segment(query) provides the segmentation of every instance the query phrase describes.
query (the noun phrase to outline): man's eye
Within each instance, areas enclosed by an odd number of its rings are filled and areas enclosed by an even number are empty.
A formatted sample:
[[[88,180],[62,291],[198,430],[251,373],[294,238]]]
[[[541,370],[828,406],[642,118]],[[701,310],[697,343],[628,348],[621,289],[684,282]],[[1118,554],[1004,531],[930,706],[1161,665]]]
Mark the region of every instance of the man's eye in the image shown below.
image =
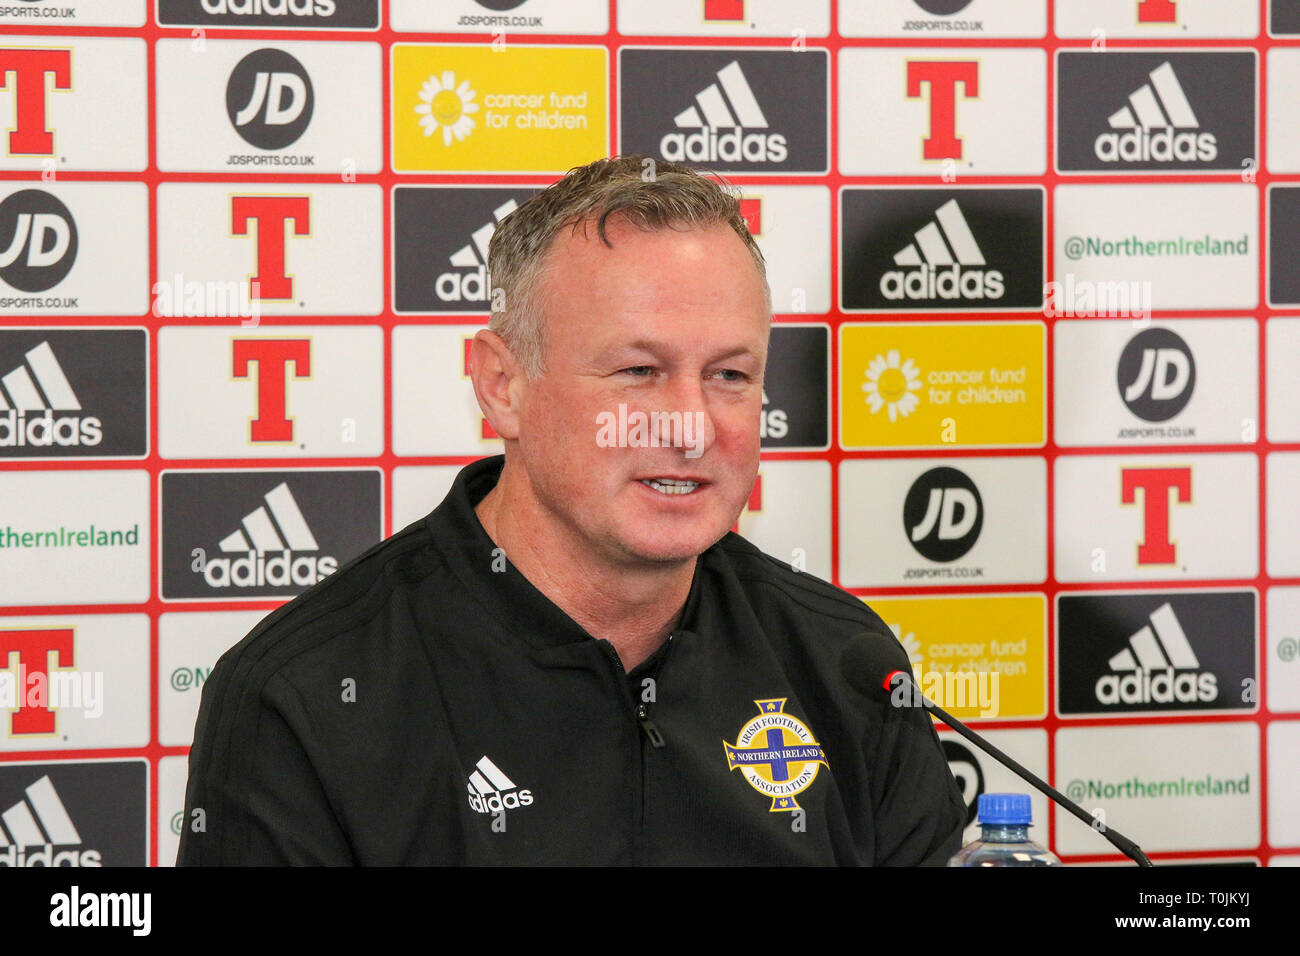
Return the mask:
[[[653,373],[654,369],[650,366],[642,365],[628,368],[621,370],[625,373],[631,374],[636,377],[645,377]]]
[[[741,382],[745,381],[749,378],[744,372],[734,369],[723,369],[713,373],[724,381],[729,382]]]

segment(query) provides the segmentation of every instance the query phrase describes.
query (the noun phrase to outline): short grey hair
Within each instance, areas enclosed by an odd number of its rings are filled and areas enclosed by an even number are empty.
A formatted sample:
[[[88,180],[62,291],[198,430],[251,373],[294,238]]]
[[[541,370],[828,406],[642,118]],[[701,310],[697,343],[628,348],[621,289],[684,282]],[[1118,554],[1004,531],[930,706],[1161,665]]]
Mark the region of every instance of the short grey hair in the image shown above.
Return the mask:
[[[544,274],[556,237],[565,226],[576,230],[594,220],[599,240],[612,249],[605,230],[612,216],[645,230],[702,228],[718,224],[729,226],[747,246],[762,282],[769,315],[772,305],[764,258],[749,230],[731,186],[716,178],[707,177],[686,166],[640,155],[605,158],[571,170],[562,178],[526,201],[499,223],[489,243],[488,268],[492,288],[490,329],[499,335],[531,379],[544,373]]]

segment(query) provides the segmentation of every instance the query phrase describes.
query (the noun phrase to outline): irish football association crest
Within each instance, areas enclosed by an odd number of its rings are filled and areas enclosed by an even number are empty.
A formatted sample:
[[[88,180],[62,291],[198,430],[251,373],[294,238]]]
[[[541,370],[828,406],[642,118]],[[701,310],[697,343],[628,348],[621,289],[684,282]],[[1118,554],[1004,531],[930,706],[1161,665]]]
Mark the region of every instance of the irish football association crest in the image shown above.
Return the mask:
[[[739,769],[749,785],[772,800],[770,812],[792,811],[800,808],[795,797],[814,782],[820,766],[828,766],[823,750],[806,724],[783,710],[788,698],[755,700],[760,713],[743,726],[734,745],[723,741],[729,770]]]

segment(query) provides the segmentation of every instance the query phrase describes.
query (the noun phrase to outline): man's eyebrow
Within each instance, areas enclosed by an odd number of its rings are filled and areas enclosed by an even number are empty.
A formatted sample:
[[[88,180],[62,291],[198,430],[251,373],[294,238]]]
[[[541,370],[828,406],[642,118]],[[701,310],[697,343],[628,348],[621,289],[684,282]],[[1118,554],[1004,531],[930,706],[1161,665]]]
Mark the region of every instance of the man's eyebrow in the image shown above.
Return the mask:
[[[601,351],[598,356],[598,361],[606,360],[632,352],[643,352],[658,356],[668,355],[678,350],[669,343],[655,340],[638,339],[634,341],[614,344]],[[740,345],[712,358],[712,362],[722,361],[739,356],[759,357],[761,350],[752,346]]]

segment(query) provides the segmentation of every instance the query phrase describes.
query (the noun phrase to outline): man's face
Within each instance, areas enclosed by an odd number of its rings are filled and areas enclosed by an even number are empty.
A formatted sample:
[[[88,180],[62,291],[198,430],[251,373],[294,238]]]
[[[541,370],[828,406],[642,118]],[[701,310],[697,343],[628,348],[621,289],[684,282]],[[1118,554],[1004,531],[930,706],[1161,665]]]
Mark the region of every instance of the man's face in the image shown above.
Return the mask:
[[[752,489],[759,461],[759,425],[770,318],[758,270],[742,240],[723,224],[703,229],[646,231],[612,220],[606,230],[613,249],[600,242],[594,227],[559,233],[544,277],[546,374],[524,385],[518,449],[543,522],[554,523],[579,551],[574,558],[606,566],[687,561],[702,552],[730,530]]]

